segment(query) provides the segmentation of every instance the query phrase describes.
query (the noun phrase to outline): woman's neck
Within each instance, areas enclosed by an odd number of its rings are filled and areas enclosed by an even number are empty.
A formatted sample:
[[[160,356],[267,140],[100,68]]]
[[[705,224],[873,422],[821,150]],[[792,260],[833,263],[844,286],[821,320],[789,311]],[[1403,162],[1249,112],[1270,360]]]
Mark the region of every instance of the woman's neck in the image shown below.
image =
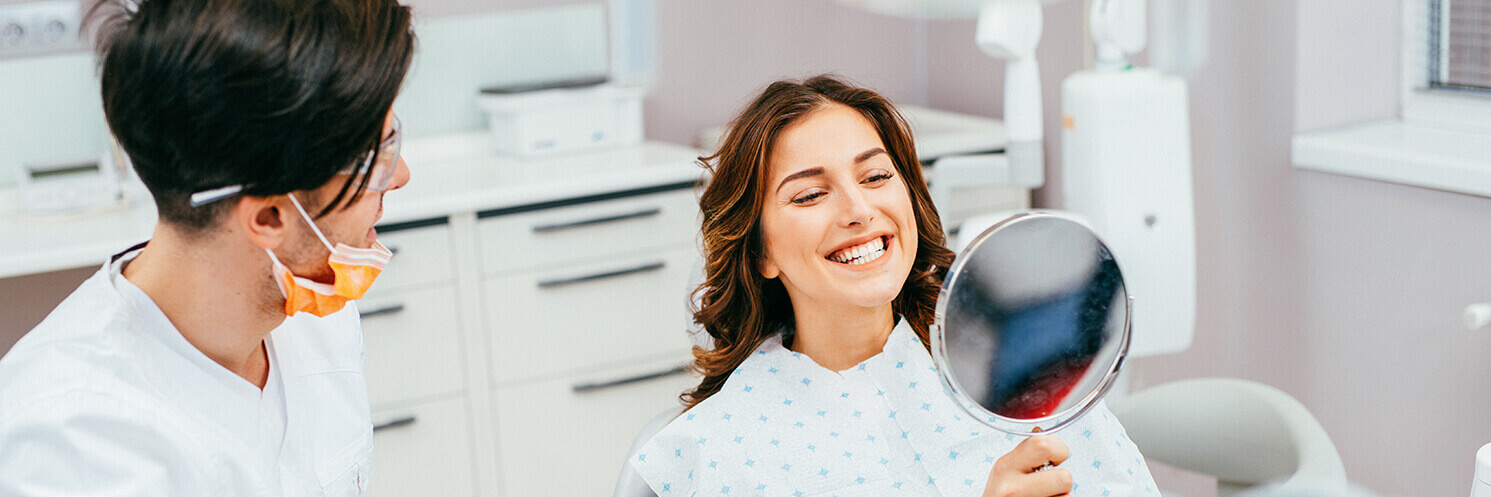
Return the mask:
[[[881,352],[894,326],[894,315],[891,303],[869,308],[857,307],[845,309],[813,309],[809,306],[794,307],[795,331],[790,349],[808,356],[821,366],[836,372],[848,369]]]

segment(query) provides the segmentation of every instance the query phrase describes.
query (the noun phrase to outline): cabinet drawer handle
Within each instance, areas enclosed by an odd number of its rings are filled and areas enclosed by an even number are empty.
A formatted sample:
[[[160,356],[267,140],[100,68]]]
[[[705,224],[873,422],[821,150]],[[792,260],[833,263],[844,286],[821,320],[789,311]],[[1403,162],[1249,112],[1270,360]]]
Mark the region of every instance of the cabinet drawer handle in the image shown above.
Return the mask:
[[[635,376],[601,382],[597,382],[576,384],[572,386],[573,393],[586,393],[639,382],[681,374],[687,372],[689,368],[687,365],[680,365],[665,370],[648,373]]]
[[[392,419],[372,426],[375,433],[380,431],[402,427],[411,425],[417,421],[417,417],[410,415]]]
[[[582,227],[633,219],[645,218],[659,215],[663,211],[658,207],[652,207],[631,212],[607,215],[592,218],[548,224],[536,225],[531,228],[533,232],[539,234],[548,233]]]
[[[546,289],[599,280],[618,277],[632,274],[656,271],[663,269],[666,265],[664,261],[655,261],[638,266],[573,277],[540,280],[536,285],[541,289]]]
[[[361,312],[360,315],[363,319],[379,316],[397,314],[403,312],[405,309],[405,305],[401,303],[398,303]]]

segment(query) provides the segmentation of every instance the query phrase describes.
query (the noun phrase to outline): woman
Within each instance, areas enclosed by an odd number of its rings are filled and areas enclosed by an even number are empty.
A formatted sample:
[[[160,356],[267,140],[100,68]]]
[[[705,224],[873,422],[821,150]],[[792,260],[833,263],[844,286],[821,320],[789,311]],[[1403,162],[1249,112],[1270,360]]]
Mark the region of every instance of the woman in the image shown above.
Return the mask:
[[[876,94],[822,75],[800,83],[780,81],[769,86],[733,123],[718,154],[704,159],[714,174],[701,200],[706,277],[695,318],[715,341],[712,349],[695,349],[695,366],[704,376],[699,387],[684,395],[686,411],[646,444],[631,461],[658,495],[969,495],[1047,497],[1061,495],[1121,496],[1154,493],[1153,483],[1140,455],[1105,408],[1098,408],[1057,436],[1018,437],[997,432],[965,416],[941,389],[926,346],[938,289],[952,257],[920,171],[908,127],[888,101]],[[1057,469],[1038,470],[1049,462]]]

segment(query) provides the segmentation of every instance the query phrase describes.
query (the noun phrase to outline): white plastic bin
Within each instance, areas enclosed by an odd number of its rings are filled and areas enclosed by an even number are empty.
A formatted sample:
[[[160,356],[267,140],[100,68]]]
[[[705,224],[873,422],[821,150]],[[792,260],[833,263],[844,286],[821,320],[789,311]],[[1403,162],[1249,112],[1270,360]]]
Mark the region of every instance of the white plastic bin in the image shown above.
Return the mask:
[[[642,100],[646,88],[604,84],[579,88],[561,88],[512,93],[483,94],[478,97],[479,105],[487,113],[494,144],[499,153],[529,157],[640,144],[642,140]]]

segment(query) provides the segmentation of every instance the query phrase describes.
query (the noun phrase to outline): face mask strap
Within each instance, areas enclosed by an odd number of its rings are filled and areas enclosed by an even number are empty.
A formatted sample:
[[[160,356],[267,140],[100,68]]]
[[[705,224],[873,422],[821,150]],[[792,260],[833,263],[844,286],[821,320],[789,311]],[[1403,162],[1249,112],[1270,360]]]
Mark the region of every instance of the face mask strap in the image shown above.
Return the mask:
[[[293,193],[287,195],[295,208],[309,225],[313,232],[328,250],[335,251],[332,245],[329,241],[322,233],[303,207]]]

